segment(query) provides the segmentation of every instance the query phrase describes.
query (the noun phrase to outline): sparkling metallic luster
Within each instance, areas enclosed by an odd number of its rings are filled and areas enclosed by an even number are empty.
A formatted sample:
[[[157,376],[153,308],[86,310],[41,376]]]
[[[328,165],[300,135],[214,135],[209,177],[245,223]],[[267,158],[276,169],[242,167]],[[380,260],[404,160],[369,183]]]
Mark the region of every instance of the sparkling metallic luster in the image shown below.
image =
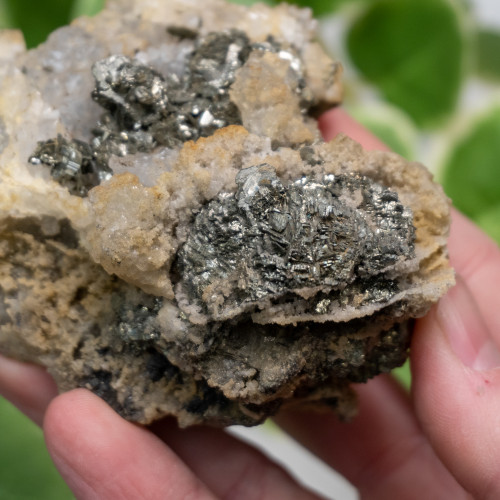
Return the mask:
[[[387,299],[387,295],[393,292],[393,283],[383,277],[383,273],[388,272],[399,262],[414,257],[414,230],[412,213],[399,202],[397,194],[365,177],[354,174],[326,175],[318,179],[303,177],[286,186],[279,180],[272,166],[264,164],[241,170],[236,179],[238,189],[235,194],[222,194],[200,210],[194,221],[190,236],[178,254],[178,266],[183,290],[205,313],[218,320],[235,313],[235,309],[247,310],[261,300],[276,300],[296,290],[316,289],[319,294],[312,307],[318,315],[327,311],[331,300],[339,301],[351,295],[348,288],[350,284],[367,286],[367,298],[377,302],[377,293]],[[368,284],[374,278],[377,283]]]
[[[162,304],[162,300],[157,297],[140,296],[137,300],[137,302],[132,308],[130,304],[124,306],[121,297],[115,296],[112,299],[112,303],[116,316],[116,320],[111,328],[115,331],[122,340],[129,343],[145,341],[152,341],[157,339],[159,335],[158,328],[155,321],[155,318]]]
[[[170,33],[180,37],[196,38],[195,47],[187,57],[184,73],[163,75],[154,69],[122,55],[113,55],[93,65],[92,70],[96,84],[91,96],[106,111],[92,131],[94,137],[90,145],[78,140],[68,141],[59,137],[40,144],[30,159],[31,163],[50,165],[52,177],[70,190],[73,195],[86,196],[88,191],[113,173],[108,166],[111,155],[123,156],[140,152],[150,152],[157,146],[177,147],[186,141],[209,136],[216,130],[232,124],[241,124],[240,112],[229,96],[229,89],[234,82],[236,72],[247,60],[251,51],[271,51],[288,61],[297,81],[296,90],[300,95],[304,113],[310,104],[301,61],[293,47],[286,49],[271,38],[261,44],[251,43],[245,33],[237,30],[210,33],[204,37],[197,38],[197,33],[177,27],[171,27]]]
[[[149,151],[157,145],[176,146],[185,141],[211,135],[217,129],[232,124],[241,124],[241,118],[235,105],[230,101],[228,92],[230,85],[234,82],[235,72],[246,60],[250,51],[250,42],[244,33],[234,30],[227,33],[212,33],[198,40],[194,50],[188,57],[185,73],[180,77],[174,74],[163,76],[153,69],[123,56],[114,55],[94,65],[93,72],[96,82],[96,87],[92,95],[95,101],[109,111],[95,129],[94,147],[98,150],[113,154],[123,155],[140,151]]]
[[[184,75],[161,75],[153,69],[123,56],[114,55],[94,65],[93,72],[96,82],[96,87],[92,95],[95,101],[108,110],[94,131],[95,138],[93,144],[99,155],[117,154],[122,156],[139,151],[149,151],[158,145],[176,147],[183,142],[209,136],[216,130],[232,124],[241,124],[240,112],[229,96],[229,89],[234,82],[236,72],[247,60],[252,50],[273,52],[290,62],[291,71],[295,73],[297,82],[296,92],[300,94],[304,111],[312,104],[306,87],[301,59],[293,48],[284,49],[281,44],[270,38],[264,43],[251,43],[244,32],[236,30],[226,32],[214,32],[196,40],[195,48],[187,57]],[[186,33],[173,26],[170,31],[182,38]],[[188,32],[191,38],[195,37],[195,32]]]
[[[100,164],[95,161],[91,147],[83,141],[73,140],[69,141],[60,135],[57,138],[39,142],[35,151],[29,159],[29,162],[35,165],[43,164],[50,167],[52,177],[63,186],[67,187],[71,194],[82,197],[86,196],[89,190],[111,176],[111,171],[106,164]]]

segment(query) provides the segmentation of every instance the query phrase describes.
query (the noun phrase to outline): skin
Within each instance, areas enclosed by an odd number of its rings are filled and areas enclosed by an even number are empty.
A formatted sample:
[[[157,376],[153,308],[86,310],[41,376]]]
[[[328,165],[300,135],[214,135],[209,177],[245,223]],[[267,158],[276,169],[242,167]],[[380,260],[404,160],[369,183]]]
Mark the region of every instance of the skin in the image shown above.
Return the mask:
[[[360,398],[360,415],[348,424],[338,422],[332,414],[281,413],[275,421],[285,430],[352,482],[366,499],[402,498],[407,499],[489,499],[500,498],[500,321],[497,289],[500,278],[500,250],[490,239],[463,216],[454,210],[449,246],[451,262],[457,273],[457,285],[416,326],[411,347],[412,391],[408,395],[390,376],[381,376],[357,388]],[[179,499],[200,500],[217,498],[236,499],[309,499],[318,498],[300,486],[285,472],[257,451],[219,430],[203,427],[179,430],[173,420],[167,418],[147,429],[123,420],[104,402],[86,390],[79,389],[58,395],[53,381],[42,368],[20,363],[0,356],[0,392],[44,429],[47,445],[56,466],[78,499]],[[387,149],[339,108],[324,115],[319,123],[327,141],[341,131],[361,142],[366,149]]]

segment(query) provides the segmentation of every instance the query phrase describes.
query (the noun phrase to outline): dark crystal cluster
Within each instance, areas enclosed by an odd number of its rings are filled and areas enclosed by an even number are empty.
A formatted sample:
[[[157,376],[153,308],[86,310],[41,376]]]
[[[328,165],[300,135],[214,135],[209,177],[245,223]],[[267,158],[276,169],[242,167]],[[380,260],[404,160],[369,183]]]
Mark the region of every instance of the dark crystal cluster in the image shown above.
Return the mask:
[[[375,337],[359,335],[359,331],[367,327],[369,322],[383,320],[382,314],[369,319],[353,320],[347,324],[306,322],[296,325],[256,324],[248,318],[236,324],[229,322],[209,326],[205,331],[205,350],[190,346],[188,341],[176,344],[170,343],[164,346],[164,354],[200,378],[210,380],[210,385],[222,392],[231,399],[247,385],[246,396],[242,398],[241,404],[251,404],[256,415],[269,413],[271,405],[275,405],[274,413],[283,402],[279,396],[281,389],[299,378],[302,397],[312,392],[323,382],[330,379],[332,386],[344,386],[351,382],[363,382],[377,374],[387,372],[404,362],[409,342],[410,330],[406,322],[395,324]]]
[[[400,261],[413,258],[414,252],[414,230],[412,212],[402,206],[396,193],[358,174],[324,175],[318,179],[303,177],[285,186],[270,165],[265,164],[241,170],[236,179],[237,193],[223,193],[202,208],[195,218],[190,236],[178,254],[178,267],[182,288],[193,302],[198,304],[207,315],[217,319],[231,317],[238,308],[247,309],[253,304],[266,299],[276,299],[294,290],[308,289],[325,290],[343,290],[357,280],[371,279],[389,271]],[[316,300],[317,313],[327,306],[328,297],[323,297],[323,302]],[[382,288],[392,289],[389,281],[383,280]]]
[[[61,137],[40,142],[30,158],[31,163],[50,166],[53,179],[67,187],[73,195],[85,196],[90,189],[109,177],[113,173],[108,165],[111,155],[123,156],[140,152],[151,152],[156,146],[179,147],[183,142],[209,136],[216,130],[230,125],[241,124],[240,112],[229,96],[229,89],[234,82],[236,72],[247,60],[253,50],[270,51],[289,61],[298,81],[297,91],[301,96],[304,109],[312,104],[307,100],[301,62],[293,48],[284,50],[278,42],[270,38],[265,43],[251,43],[245,33],[237,30],[210,33],[204,37],[198,37],[196,33],[170,27],[169,32],[181,37],[195,38],[194,49],[187,56],[182,74],[171,73],[164,76],[154,69],[122,55],[113,55],[94,64],[92,70],[95,82],[92,98],[107,111],[92,130],[93,137],[91,144],[76,140],[67,140]]]
[[[71,194],[81,197],[85,197],[90,189],[111,177],[112,172],[106,163],[98,163],[90,145],[82,141],[76,140],[67,140],[59,134],[57,138],[39,142],[36,149],[28,161],[35,165],[44,165],[49,167],[52,178],[69,189]]]
[[[251,49],[249,39],[241,32],[233,31],[229,33],[212,33],[201,39],[187,59],[184,74],[180,77],[174,73],[163,76],[152,68],[138,64],[127,57],[115,55],[94,65],[93,72],[96,82],[96,87],[92,95],[95,101],[110,112],[102,118],[95,131],[94,147],[114,154],[123,155],[140,151],[149,151],[157,145],[175,147],[183,142],[211,135],[217,129],[232,124],[241,124],[238,108],[229,100],[229,87],[234,82],[235,72],[246,60]]]
[[[157,339],[160,333],[154,319],[162,305],[162,299],[154,296],[146,296],[140,295],[140,300],[134,305],[130,299],[127,303],[123,303],[123,296],[115,295],[112,299],[112,304],[116,314],[116,321],[112,328],[114,334],[128,343],[153,341]]]

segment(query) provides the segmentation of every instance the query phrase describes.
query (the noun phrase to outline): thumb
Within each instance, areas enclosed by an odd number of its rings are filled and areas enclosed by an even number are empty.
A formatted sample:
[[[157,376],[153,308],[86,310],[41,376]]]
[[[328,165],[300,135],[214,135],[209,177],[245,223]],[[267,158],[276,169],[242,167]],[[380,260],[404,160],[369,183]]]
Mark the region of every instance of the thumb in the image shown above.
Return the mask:
[[[425,432],[438,455],[450,471],[462,485],[478,499],[500,498],[500,352],[465,282],[458,278],[457,284],[425,318],[417,322],[412,347],[413,396],[417,415]]]

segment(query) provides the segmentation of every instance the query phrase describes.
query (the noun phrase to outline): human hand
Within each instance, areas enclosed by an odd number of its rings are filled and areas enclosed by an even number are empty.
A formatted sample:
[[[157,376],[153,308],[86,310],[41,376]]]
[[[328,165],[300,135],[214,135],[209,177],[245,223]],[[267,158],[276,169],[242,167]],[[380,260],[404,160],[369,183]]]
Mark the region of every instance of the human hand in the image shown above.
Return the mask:
[[[276,419],[278,423],[359,488],[362,498],[377,499],[396,498],[407,499],[427,497],[442,499],[468,498],[467,490],[477,498],[496,498],[500,496],[500,481],[496,466],[500,457],[500,436],[498,423],[500,412],[500,360],[494,336],[500,329],[500,317],[495,308],[497,300],[493,286],[500,281],[500,253],[497,246],[462,216],[454,212],[450,244],[450,257],[459,277],[457,286],[423,319],[417,322],[411,350],[413,381],[411,398],[387,375],[357,387],[360,397],[360,414],[351,424],[340,423],[333,415],[285,412]],[[83,388],[58,396],[52,379],[40,368],[0,358],[0,392],[44,428],[48,447],[59,470],[78,498],[145,498],[149,499],[262,498],[282,499],[315,498],[259,453],[219,430],[199,427],[180,431],[170,418],[154,424],[149,430],[123,420],[104,402]],[[369,149],[386,148],[339,109],[326,114],[321,121],[326,140],[342,130]]]
[[[453,210],[449,249],[451,263],[457,273],[457,284],[431,311],[426,317],[416,322],[411,348],[412,392],[410,398],[391,377],[382,376],[356,388],[360,396],[360,415],[350,424],[342,424],[331,416],[308,414],[283,415],[277,420],[289,432],[358,487],[362,498],[376,499],[397,498],[407,499],[420,498],[453,499],[468,498],[487,499],[500,498],[500,332],[500,300],[496,288],[500,282],[500,251],[498,246],[461,214]],[[323,133],[327,141],[341,131],[361,142],[366,149],[387,149],[341,110],[335,110],[322,117]]]

